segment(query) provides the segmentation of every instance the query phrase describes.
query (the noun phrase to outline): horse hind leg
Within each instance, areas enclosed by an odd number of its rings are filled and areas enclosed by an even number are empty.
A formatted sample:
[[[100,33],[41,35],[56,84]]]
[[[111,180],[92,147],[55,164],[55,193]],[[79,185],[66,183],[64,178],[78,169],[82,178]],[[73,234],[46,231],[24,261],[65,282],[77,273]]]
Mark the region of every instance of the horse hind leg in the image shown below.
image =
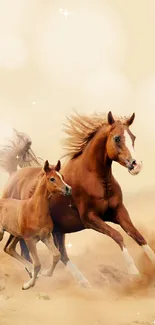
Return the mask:
[[[16,249],[16,246],[19,240],[19,239],[15,237],[12,235],[11,234],[4,248],[4,252],[8,254],[13,257],[19,261],[24,265],[27,270],[28,273],[31,278],[32,275],[32,271],[31,273],[32,266],[29,262],[17,253],[15,249]]]

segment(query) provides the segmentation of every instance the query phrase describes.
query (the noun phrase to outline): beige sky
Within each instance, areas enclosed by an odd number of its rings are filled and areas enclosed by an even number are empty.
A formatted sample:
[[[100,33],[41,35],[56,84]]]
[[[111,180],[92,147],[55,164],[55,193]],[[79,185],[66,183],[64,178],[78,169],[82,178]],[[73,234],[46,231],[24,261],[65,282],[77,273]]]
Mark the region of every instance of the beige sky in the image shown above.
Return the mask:
[[[1,114],[0,129],[1,141],[11,125],[14,127],[29,134],[33,141],[33,147],[38,155],[53,162],[62,155],[60,140],[63,136],[62,129],[62,124],[65,120],[65,116],[70,114],[73,109],[83,113],[90,113],[94,111],[112,111],[119,114],[127,114],[136,112],[136,118],[133,128],[136,138],[136,148],[144,163],[144,167],[140,175],[133,177],[121,166],[114,166],[115,175],[122,185],[125,193],[141,189],[154,184],[154,166],[155,148],[154,144],[155,132],[154,110],[155,106],[155,45],[154,41],[155,27],[155,0],[137,0],[73,1],[69,0],[55,1],[47,0],[43,1],[31,0],[0,0],[0,110]],[[1,189],[8,177],[2,173],[0,173]],[[63,14],[65,9],[70,13],[66,18]]]

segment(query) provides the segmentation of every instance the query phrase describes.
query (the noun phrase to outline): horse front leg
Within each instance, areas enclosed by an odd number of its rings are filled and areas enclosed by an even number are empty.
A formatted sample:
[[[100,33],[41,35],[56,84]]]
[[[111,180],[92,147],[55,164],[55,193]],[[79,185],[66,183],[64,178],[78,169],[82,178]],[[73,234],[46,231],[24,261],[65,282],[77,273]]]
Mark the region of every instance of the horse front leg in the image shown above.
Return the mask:
[[[155,254],[148,244],[147,243],[145,239],[135,227],[132,222],[129,215],[127,210],[123,204],[122,205],[118,207],[117,212],[116,219],[116,223],[120,225],[127,234],[135,240],[138,245],[142,247],[144,251],[155,266]]]
[[[121,249],[123,256],[127,266],[128,273],[131,275],[139,275],[139,272],[136,266],[135,265],[133,258],[130,255],[124,243],[123,237],[122,236],[118,231],[114,229],[110,226],[105,223],[98,215],[91,211],[92,212],[89,212],[87,216],[82,219],[84,219],[83,221],[86,228],[90,228],[95,230],[106,235],[110,237],[118,244]]]
[[[57,264],[60,259],[60,253],[54,242],[53,236],[51,233],[42,239],[41,240],[47,247],[50,251],[52,254],[53,258],[53,262],[51,264],[50,268],[41,272],[42,275],[51,277],[53,274],[55,268]]]
[[[75,280],[80,286],[85,287],[90,287],[90,285],[88,281],[85,277],[77,267],[76,265],[72,263],[72,262],[69,258],[66,250],[65,243],[65,234],[61,232],[55,231],[53,232],[54,240],[56,245],[59,249],[61,256],[61,258],[60,258],[62,262],[67,268],[70,273],[71,273]]]
[[[22,289],[25,290],[26,290],[34,286],[37,278],[37,276],[41,268],[40,260],[39,259],[37,250],[36,245],[38,241],[39,240],[32,239],[28,239],[24,241],[26,241],[26,244],[31,254],[32,258],[33,266],[33,270],[31,279],[27,282],[23,284]]]

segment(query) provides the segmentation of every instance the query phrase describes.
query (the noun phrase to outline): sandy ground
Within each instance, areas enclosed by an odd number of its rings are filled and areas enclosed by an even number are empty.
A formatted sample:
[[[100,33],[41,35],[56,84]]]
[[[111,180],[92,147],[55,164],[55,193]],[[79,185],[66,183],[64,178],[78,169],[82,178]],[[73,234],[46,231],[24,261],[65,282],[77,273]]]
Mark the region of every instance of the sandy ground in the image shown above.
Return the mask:
[[[0,246],[1,249],[0,254],[1,261],[0,276],[0,325],[40,325],[45,324],[62,325],[96,325],[105,324],[103,325],[155,324],[155,284],[154,270],[150,262],[143,254],[140,248],[122,231],[127,246],[141,272],[142,276],[141,280],[132,280],[128,279],[124,261],[119,248],[112,240],[100,234],[90,231],[85,231],[80,233],[69,235],[66,242],[72,242],[72,247],[68,249],[70,258],[76,264],[89,280],[92,286],[91,289],[80,288],[77,286],[69,273],[60,262],[52,278],[39,277],[35,287],[27,291],[21,291],[22,283],[27,280],[27,274],[19,263],[3,253],[2,248],[7,238],[7,234]],[[154,192],[152,189],[148,192],[147,190],[124,199],[134,222],[155,250],[154,237],[154,215],[155,207]],[[43,266],[47,266],[49,262],[49,255],[45,247],[40,243],[38,247],[41,260]]]

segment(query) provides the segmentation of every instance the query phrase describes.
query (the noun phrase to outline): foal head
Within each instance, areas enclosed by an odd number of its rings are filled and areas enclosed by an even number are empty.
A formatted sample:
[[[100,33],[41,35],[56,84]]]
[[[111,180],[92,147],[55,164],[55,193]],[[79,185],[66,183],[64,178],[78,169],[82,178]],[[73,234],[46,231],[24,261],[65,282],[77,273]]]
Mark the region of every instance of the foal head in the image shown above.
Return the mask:
[[[72,191],[72,189],[69,185],[65,183],[62,176],[59,172],[60,168],[61,168],[61,164],[60,160],[58,161],[56,166],[50,166],[48,161],[46,160],[44,164],[43,170],[46,176],[46,181],[47,189],[50,194],[56,194],[71,195]]]
[[[108,156],[110,159],[116,161],[127,168],[130,173],[130,174],[135,175],[139,173],[141,169],[143,163],[136,160],[136,156],[134,148],[135,137],[129,129],[130,125],[133,123],[135,116],[134,112],[131,117],[127,119],[123,122],[115,120],[111,112],[109,112],[108,115],[108,123],[110,126],[110,130],[107,141],[107,148],[106,146]]]

